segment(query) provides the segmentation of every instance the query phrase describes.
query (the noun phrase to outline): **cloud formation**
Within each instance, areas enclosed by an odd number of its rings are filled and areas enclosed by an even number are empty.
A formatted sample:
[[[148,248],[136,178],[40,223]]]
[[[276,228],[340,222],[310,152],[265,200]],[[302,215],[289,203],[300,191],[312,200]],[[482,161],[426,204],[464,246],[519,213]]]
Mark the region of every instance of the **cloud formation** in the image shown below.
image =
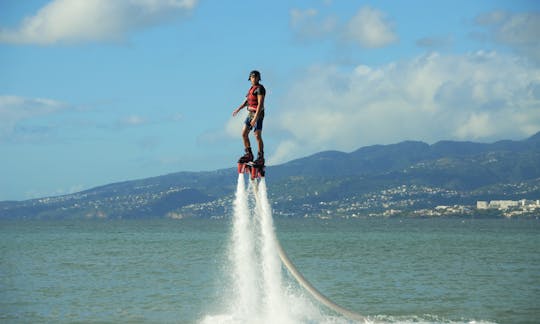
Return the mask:
[[[321,16],[317,10],[312,8],[302,10],[293,8],[290,12],[290,26],[298,39],[305,40],[318,39],[324,37],[328,37],[332,38],[336,41],[343,41],[361,46],[365,48],[378,48],[386,46],[396,42],[398,37],[394,30],[393,24],[382,11],[366,6],[359,9],[357,13],[348,21],[340,21],[336,16]]]
[[[453,40],[452,37],[448,36],[434,36],[430,37],[425,37],[421,38],[416,41],[416,45],[427,49],[441,49],[449,47],[453,44]]]
[[[149,123],[150,121],[146,118],[142,116],[134,114],[126,116],[125,116],[121,118],[117,121],[117,125],[121,127],[135,127],[145,125]]]
[[[483,33],[475,36],[482,38],[501,44],[508,46],[517,50],[517,52],[528,57],[537,63],[540,63],[540,12],[513,13],[505,11],[493,11],[476,16],[475,23],[479,26],[488,29]]]
[[[477,52],[466,55],[453,56],[434,53],[377,67],[360,65],[348,70],[334,66],[320,66],[309,69],[289,91],[283,102],[295,104],[287,107],[278,113],[279,132],[288,135],[278,145],[270,163],[278,163],[326,149],[353,150],[365,145],[392,143],[407,139],[431,142],[446,139],[488,141],[503,138],[523,138],[540,130],[540,70],[513,56],[507,56],[492,52]]]
[[[47,45],[61,43],[73,43],[106,41],[106,42],[123,40],[131,31],[158,24],[190,12],[195,6],[198,0],[117,0],[113,1],[105,0],[54,0],[38,11],[34,16],[26,17],[17,29],[0,29],[0,43]]]
[[[23,121],[56,114],[71,108],[66,104],[55,100],[38,98],[27,98],[16,96],[11,96],[5,95],[0,97],[0,142],[9,138],[17,129]],[[30,130],[28,125],[23,129],[27,132],[38,131],[35,127]]]
[[[383,47],[395,42],[399,39],[394,31],[393,26],[384,13],[376,9],[369,7],[362,7],[357,13],[347,24],[344,35],[345,39],[352,42],[357,43],[366,48],[376,48]]]
[[[310,8],[305,10],[295,9],[290,10],[290,25],[299,39],[317,39],[321,37],[325,37],[330,35],[336,31],[338,27],[338,21],[336,17],[319,17],[319,13],[317,9]]]
[[[63,131],[69,128],[78,130],[89,129],[104,131],[116,131],[144,127],[158,124],[175,123],[182,121],[180,114],[155,114],[151,117],[135,113],[125,114],[121,111],[114,112],[118,108],[113,108],[104,112],[88,108],[83,108],[57,100],[41,98],[31,98],[8,95],[0,95],[0,142],[32,142],[50,139],[53,133],[62,133],[65,140],[65,134],[71,134]],[[96,119],[95,113],[100,114],[101,120]]]

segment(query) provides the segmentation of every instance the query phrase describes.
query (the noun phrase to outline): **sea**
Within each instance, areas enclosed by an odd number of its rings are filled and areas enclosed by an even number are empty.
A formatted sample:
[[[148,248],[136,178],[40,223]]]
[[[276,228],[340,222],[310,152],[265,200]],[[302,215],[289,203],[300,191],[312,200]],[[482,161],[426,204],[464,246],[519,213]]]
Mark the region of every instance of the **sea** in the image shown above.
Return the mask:
[[[323,304],[306,289],[280,260],[276,245],[281,246],[304,279],[335,304],[362,316],[364,323],[540,323],[540,220],[536,218],[518,219],[433,218],[273,219],[264,183],[254,186],[239,176],[237,194],[232,202],[234,213],[219,219],[75,220],[0,220],[0,323],[356,323],[359,319],[353,319]]]

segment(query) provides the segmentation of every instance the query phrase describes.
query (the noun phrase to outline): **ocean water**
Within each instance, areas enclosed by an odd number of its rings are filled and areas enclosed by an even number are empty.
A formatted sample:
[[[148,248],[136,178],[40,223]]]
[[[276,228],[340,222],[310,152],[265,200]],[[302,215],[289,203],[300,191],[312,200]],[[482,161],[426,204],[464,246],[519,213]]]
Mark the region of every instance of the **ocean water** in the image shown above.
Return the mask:
[[[322,305],[300,286],[280,263],[275,244],[276,237],[298,269],[321,292],[338,304],[364,316],[371,322],[396,323],[540,323],[540,221],[535,219],[486,220],[478,219],[363,219],[346,220],[273,219],[263,191],[257,197],[248,186],[241,187],[239,178],[239,189],[245,195],[235,200],[235,213],[222,220],[126,220],[0,221],[0,323],[350,323],[348,319]]]

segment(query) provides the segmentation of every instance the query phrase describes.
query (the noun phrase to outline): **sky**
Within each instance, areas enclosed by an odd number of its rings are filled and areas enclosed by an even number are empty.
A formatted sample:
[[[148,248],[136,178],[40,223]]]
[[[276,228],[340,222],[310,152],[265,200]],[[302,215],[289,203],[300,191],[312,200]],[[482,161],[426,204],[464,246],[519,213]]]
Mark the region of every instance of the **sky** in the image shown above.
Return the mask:
[[[180,171],[203,171],[234,167],[244,148],[240,136],[245,110],[234,118],[231,112],[242,103],[249,88],[248,72],[258,69],[267,92],[263,135],[267,165],[275,165],[326,150],[352,151],[365,146],[415,140],[432,144],[442,140],[492,142],[503,139],[522,140],[540,131],[540,1],[455,0],[365,1],[331,0],[254,1],[184,0],[0,0],[0,200],[19,200],[67,194],[115,182],[152,177]]]

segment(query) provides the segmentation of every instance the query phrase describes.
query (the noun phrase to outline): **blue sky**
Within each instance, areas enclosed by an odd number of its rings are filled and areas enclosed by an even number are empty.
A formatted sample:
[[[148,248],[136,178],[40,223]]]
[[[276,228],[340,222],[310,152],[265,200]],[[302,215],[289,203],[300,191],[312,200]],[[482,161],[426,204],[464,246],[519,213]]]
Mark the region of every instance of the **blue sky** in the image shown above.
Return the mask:
[[[405,140],[419,140],[431,143],[441,140],[464,140],[490,142],[502,139],[522,139],[540,131],[540,1],[356,1],[334,0],[307,1],[103,0],[0,0],[0,200],[18,200],[70,193],[105,184],[184,171],[214,170],[233,166],[243,150],[240,134],[244,114],[233,118],[230,113],[243,101],[249,86],[249,70],[260,69],[267,92],[264,134],[267,164],[277,164],[324,150],[334,149],[348,152],[367,145],[396,143]]]

